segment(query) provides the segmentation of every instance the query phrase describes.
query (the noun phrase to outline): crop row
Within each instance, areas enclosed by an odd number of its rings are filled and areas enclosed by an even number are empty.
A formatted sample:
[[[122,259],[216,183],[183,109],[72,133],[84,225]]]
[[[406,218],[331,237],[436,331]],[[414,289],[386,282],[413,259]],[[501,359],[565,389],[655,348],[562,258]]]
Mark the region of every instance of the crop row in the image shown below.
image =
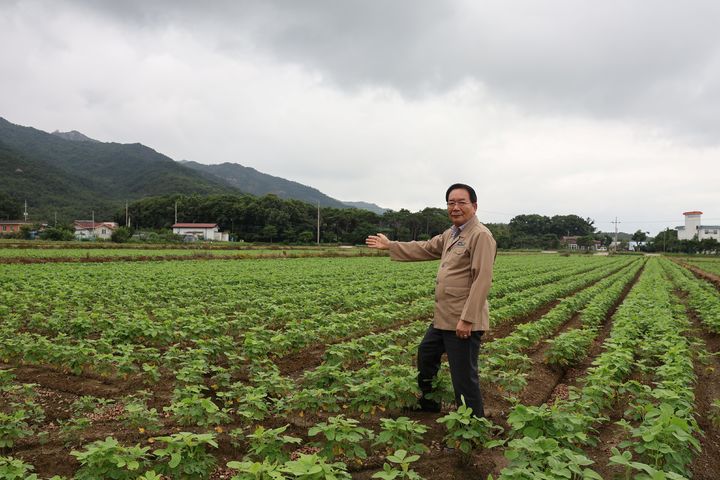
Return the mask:
[[[690,307],[697,313],[705,327],[710,331],[716,333],[720,333],[720,293],[710,284],[694,277],[694,275],[687,270],[669,262],[664,262],[663,265],[675,284],[683,291],[687,293]]]
[[[589,353],[590,346],[597,336],[603,323],[611,309],[615,305],[625,289],[643,266],[644,262],[633,263],[630,269],[617,278],[617,281],[613,282],[580,312],[579,319],[581,327],[568,330],[547,341],[549,346],[545,354],[546,363],[565,368],[576,364]]]
[[[514,268],[495,273],[496,280],[491,291],[490,298],[494,305],[498,305],[498,299],[514,292],[523,292],[530,288],[556,282],[566,278],[585,273],[608,263],[607,259],[595,257],[588,258],[574,257],[567,263],[552,262],[542,257],[534,257],[537,263],[525,261],[521,263],[517,259],[524,260],[522,256],[512,257],[515,261]]]
[[[509,319],[526,315],[559,298],[564,297],[597,281],[627,265],[631,260],[624,258],[611,260],[596,268],[571,275],[556,282],[529,288],[524,290],[509,294],[494,302],[491,297],[491,326],[495,326]]]
[[[693,415],[693,383],[695,379],[689,341],[685,335],[689,327],[687,316],[672,294],[672,284],[663,277],[659,260],[649,260],[640,278],[613,317],[613,329],[604,351],[596,360],[584,379],[583,389],[572,391],[569,401],[558,401],[552,406],[529,407],[519,404],[508,417],[510,443],[505,453],[511,462],[499,478],[536,478],[558,471],[572,472],[580,478],[600,478],[589,466],[593,462],[582,452],[582,446],[596,442],[592,436],[593,428],[608,420],[607,414],[623,396],[629,405],[618,424],[626,430],[626,437],[609,461],[637,479],[664,478],[684,478],[690,461],[700,448],[695,436],[700,432]],[[561,462],[549,461],[551,457],[561,458]]]
[[[561,300],[558,304],[540,318],[532,322],[519,325],[510,335],[486,344],[481,355],[481,377],[499,385],[511,392],[518,392],[527,384],[526,377],[531,368],[530,358],[523,351],[538,344],[541,340],[552,334],[576,313],[585,308],[596,310],[609,307],[616,301],[624,287],[631,281],[642,266],[642,261],[635,261],[617,272],[578,292]]]

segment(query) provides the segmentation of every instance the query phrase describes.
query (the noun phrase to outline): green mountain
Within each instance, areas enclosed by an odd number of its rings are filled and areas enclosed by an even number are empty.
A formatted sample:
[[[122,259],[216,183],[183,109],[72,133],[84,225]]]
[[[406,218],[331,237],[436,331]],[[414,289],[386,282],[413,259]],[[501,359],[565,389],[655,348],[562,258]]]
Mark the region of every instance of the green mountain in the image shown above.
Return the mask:
[[[343,208],[354,207],[381,213],[385,210],[367,202],[345,203],[330,197],[314,188],[292,181],[262,173],[252,168],[236,164],[205,165],[194,162],[178,162],[141,144],[126,144],[99,142],[76,131],[48,133],[34,128],[15,125],[0,117],[0,189],[17,202],[27,201],[31,221],[49,221],[56,216],[61,222],[90,217],[94,211],[96,219],[107,219],[124,206],[125,202],[152,196],[176,194],[196,195],[249,193],[255,195],[274,194],[282,198],[298,200],[327,207]]]
[[[0,180],[0,189],[19,201],[27,200],[32,220],[47,221],[53,218],[56,212],[60,221],[91,217],[93,210],[97,219],[108,218],[128,200],[136,200],[144,197],[177,193],[190,194],[241,193],[236,189],[217,179],[211,179],[200,176],[196,172],[141,144],[125,144],[70,140],[32,128],[17,126],[0,117]]]

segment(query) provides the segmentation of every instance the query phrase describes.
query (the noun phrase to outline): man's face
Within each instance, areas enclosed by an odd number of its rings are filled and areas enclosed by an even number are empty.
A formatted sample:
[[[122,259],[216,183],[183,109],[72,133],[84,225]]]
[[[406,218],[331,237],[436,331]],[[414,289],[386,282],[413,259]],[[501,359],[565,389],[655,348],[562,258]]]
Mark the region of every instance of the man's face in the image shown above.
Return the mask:
[[[455,189],[450,192],[447,200],[449,217],[453,224],[458,227],[464,224],[474,216],[477,209],[477,203],[471,203],[469,193],[464,189]]]

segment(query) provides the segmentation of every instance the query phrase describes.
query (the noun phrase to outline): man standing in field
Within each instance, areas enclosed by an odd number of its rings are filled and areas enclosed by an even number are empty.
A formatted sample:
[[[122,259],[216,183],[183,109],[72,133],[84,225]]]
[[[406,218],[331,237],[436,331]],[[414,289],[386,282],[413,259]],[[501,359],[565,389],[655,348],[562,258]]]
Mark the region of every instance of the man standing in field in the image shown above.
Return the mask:
[[[464,184],[453,184],[447,189],[446,198],[449,218],[453,224],[451,228],[427,241],[399,242],[389,240],[384,234],[370,235],[366,240],[367,247],[389,250],[391,259],[401,261],[415,261],[441,259],[436,280],[434,318],[419,346],[417,355],[418,383],[422,393],[419,403],[422,411],[439,412],[442,405],[426,397],[432,390],[432,382],[439,370],[443,353],[447,353],[457,406],[461,404],[461,395],[476,416],[485,416],[479,384],[477,362],[482,333],[489,330],[489,308],[487,297],[491,286],[493,265],[496,253],[496,243],[489,229],[479,222],[475,214],[477,210],[477,196],[473,188]]]

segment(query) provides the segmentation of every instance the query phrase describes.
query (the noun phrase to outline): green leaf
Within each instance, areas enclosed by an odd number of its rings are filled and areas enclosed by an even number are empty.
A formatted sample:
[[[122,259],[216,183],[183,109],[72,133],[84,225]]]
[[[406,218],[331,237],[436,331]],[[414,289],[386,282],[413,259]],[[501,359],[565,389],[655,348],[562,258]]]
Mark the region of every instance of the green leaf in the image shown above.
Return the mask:
[[[180,463],[182,459],[182,457],[180,453],[175,452],[171,454],[171,456],[169,464],[168,464],[170,468],[176,468]]]

